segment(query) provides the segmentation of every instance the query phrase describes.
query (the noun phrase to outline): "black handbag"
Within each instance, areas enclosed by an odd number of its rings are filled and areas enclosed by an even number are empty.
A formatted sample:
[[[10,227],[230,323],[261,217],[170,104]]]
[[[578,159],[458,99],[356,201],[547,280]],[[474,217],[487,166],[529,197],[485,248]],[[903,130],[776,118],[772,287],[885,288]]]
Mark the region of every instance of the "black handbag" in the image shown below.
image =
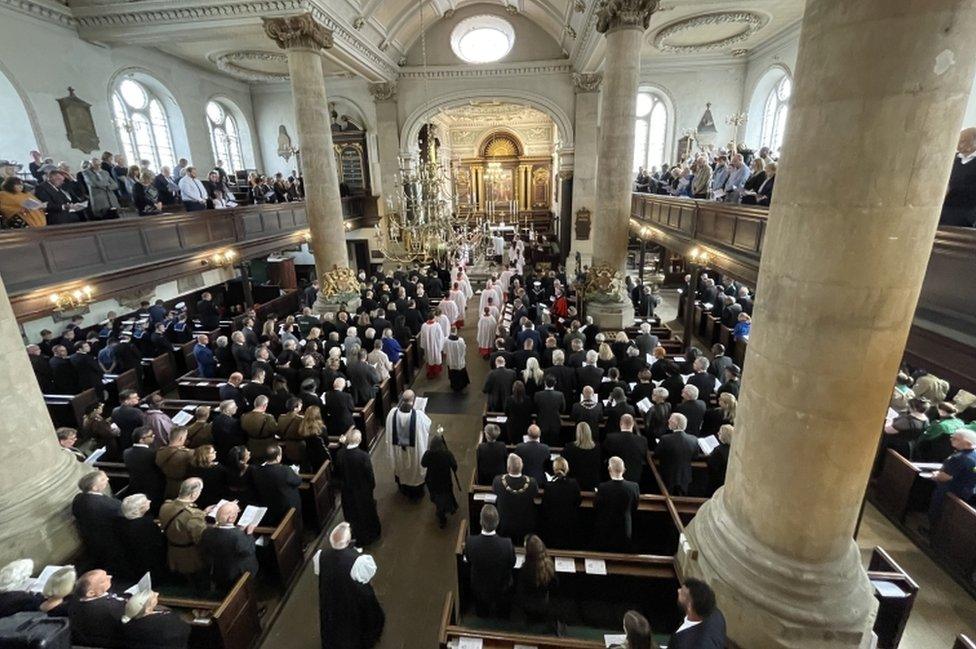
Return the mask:
[[[69,622],[67,618],[59,617],[48,617],[45,613],[33,612],[22,612],[0,619],[0,647],[7,649],[72,649]]]

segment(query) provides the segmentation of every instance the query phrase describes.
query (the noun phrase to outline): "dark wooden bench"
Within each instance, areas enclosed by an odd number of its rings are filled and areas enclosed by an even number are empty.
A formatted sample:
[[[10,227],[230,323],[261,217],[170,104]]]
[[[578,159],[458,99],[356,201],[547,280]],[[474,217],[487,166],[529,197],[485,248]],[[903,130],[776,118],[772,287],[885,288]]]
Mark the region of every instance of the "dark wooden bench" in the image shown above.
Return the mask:
[[[878,639],[877,648],[882,649],[894,649],[898,647],[919,590],[917,583],[898,565],[886,551],[881,548],[875,548],[868,565],[868,577],[875,589],[875,598],[880,602],[873,629]],[[886,593],[889,588],[891,593]]]
[[[250,573],[245,573],[222,600],[214,600],[174,597],[161,594],[159,600],[160,604],[179,612],[190,613],[204,611],[208,612],[208,617],[194,620],[191,624],[190,649],[249,649],[254,646],[261,633],[261,625],[254,579]]]
[[[82,426],[85,408],[96,401],[95,391],[89,388],[76,395],[44,394],[43,397],[53,424],[57,427],[66,426],[81,430]]]
[[[882,470],[872,482],[868,491],[870,501],[884,514],[898,525],[904,524],[907,514],[913,511],[925,511],[928,507],[934,487],[933,481],[921,477],[922,471],[906,458],[888,448]]]
[[[954,494],[948,494],[945,499],[941,515],[931,534],[931,544],[942,565],[962,582],[970,585],[971,592],[976,583],[976,509]]]
[[[177,375],[176,356],[170,352],[150,358],[142,358],[143,374],[143,392],[159,391],[168,392],[173,389]]]

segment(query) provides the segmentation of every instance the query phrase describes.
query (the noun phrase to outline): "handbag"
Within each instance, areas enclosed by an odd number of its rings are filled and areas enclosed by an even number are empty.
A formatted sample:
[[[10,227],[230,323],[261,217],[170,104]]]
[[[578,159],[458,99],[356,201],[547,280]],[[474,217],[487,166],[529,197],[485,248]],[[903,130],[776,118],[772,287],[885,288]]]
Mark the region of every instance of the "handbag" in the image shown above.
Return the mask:
[[[59,617],[48,617],[45,613],[33,612],[22,612],[0,619],[0,647],[7,649],[71,649],[71,638],[68,618]]]

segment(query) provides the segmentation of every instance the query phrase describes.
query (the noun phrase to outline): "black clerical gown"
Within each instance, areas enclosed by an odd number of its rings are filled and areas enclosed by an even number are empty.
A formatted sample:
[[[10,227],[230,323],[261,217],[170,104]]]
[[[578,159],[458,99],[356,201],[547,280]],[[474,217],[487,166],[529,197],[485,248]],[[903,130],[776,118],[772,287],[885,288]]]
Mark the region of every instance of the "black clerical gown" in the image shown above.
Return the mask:
[[[532,478],[525,476],[514,477],[506,474],[496,477],[493,483],[493,491],[497,497],[496,504],[500,518],[498,533],[509,538],[517,545],[523,545],[526,534],[536,532],[536,506],[533,500],[538,493],[538,484]]]
[[[599,485],[594,503],[595,519],[594,530],[595,534],[594,543],[598,549],[608,552],[631,552],[632,518],[636,512],[639,498],[639,489],[636,483],[624,480],[609,480]]]
[[[323,549],[319,561],[319,594],[321,639],[323,649],[369,649],[375,645],[381,636],[385,620],[383,612],[370,585],[357,582],[351,577],[352,568],[360,553],[350,547],[342,550]]]
[[[76,520],[77,527],[86,549],[95,564],[112,572],[124,574],[127,567],[119,549],[119,542],[117,534],[117,524],[122,515],[120,501],[111,496],[91,493],[79,493],[74,498],[72,505],[72,512]]]
[[[268,508],[265,523],[271,525],[277,525],[291,507],[296,510],[296,519],[300,529],[302,526],[302,511],[300,495],[298,490],[302,482],[300,476],[288,466],[280,464],[272,464],[266,463],[252,468],[252,479],[260,505]]]
[[[373,493],[375,488],[375,478],[369,453],[358,447],[344,448],[336,455],[336,470],[341,481],[341,492],[343,515],[352,527],[353,538],[359,546],[366,546],[377,540],[381,533],[381,526]]]

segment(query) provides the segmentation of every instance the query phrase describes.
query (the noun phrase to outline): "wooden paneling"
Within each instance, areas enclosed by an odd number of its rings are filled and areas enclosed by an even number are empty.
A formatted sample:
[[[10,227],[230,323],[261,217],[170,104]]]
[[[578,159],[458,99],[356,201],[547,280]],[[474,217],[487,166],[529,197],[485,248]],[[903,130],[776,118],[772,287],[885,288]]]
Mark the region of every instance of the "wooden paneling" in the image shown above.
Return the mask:
[[[22,320],[42,316],[49,312],[48,292],[90,284],[99,298],[106,298],[135,288],[153,285],[202,270],[201,258],[218,249],[232,246],[244,259],[267,254],[298,244],[307,225],[304,203],[291,203],[282,205],[267,205],[87,223],[10,231],[0,234],[0,270],[18,318]]]

